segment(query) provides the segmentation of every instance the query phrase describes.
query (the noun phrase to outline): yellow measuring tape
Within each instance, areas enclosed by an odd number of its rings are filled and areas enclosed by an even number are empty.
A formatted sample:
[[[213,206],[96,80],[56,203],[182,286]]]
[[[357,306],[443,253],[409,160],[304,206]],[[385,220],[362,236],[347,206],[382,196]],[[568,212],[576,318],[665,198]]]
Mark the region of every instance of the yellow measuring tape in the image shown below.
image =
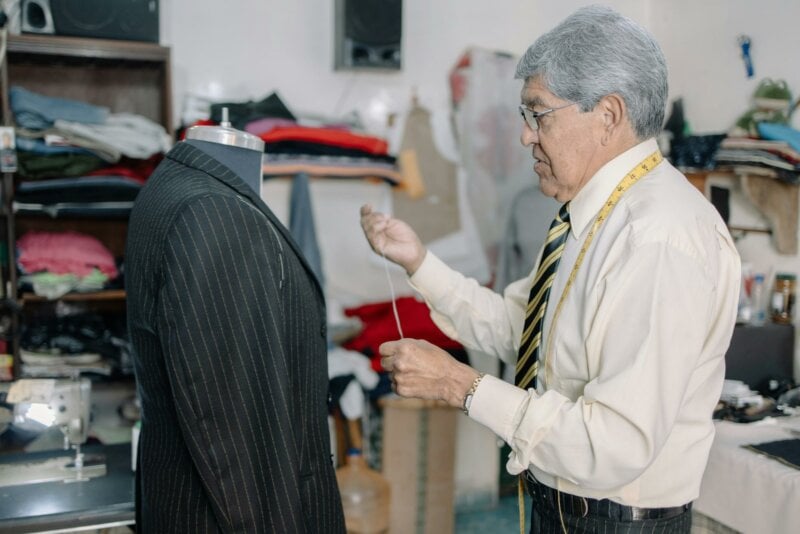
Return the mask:
[[[600,227],[610,214],[624,193],[629,188],[662,162],[663,158],[661,151],[657,150],[638,164],[628,173],[624,176],[611,193],[595,219],[591,228],[582,246],[560,298],[552,319],[548,332],[547,349],[544,353],[545,357],[545,383],[549,383],[549,378],[552,367],[550,355],[550,349],[555,325],[567,296],[573,284],[586,253]],[[524,510],[524,482],[520,474],[519,484],[520,532],[524,534],[525,519]]]

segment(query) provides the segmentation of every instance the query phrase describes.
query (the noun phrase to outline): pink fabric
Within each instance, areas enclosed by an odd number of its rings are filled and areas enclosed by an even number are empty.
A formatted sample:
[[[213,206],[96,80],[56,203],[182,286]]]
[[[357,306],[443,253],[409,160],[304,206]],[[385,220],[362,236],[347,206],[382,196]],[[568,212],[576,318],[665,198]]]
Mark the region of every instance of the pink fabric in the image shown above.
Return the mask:
[[[43,271],[59,274],[67,274],[71,273],[80,276],[85,276],[91,273],[92,269],[96,268],[113,280],[118,274],[113,255],[101,242],[94,237],[76,232],[51,232],[29,231],[17,240],[18,256],[18,262],[25,273],[33,273]]]
[[[246,124],[245,131],[258,136],[279,127],[286,127],[297,126],[297,122],[287,119],[269,117],[255,120]]]

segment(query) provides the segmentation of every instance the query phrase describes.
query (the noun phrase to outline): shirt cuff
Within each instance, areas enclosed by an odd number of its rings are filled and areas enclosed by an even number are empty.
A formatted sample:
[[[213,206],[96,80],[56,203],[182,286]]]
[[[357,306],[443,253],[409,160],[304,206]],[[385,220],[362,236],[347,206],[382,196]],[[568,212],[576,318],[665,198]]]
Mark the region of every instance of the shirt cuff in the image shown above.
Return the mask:
[[[428,250],[423,261],[413,275],[409,277],[409,284],[416,290],[428,301],[439,299],[445,296],[449,293],[448,288],[441,282],[447,279],[448,275],[452,273],[452,269],[450,268],[429,250]]]
[[[469,417],[487,427],[508,443],[511,441],[515,425],[514,419],[522,404],[527,400],[529,392],[519,388],[494,376],[486,375],[480,382],[474,394],[470,404]]]

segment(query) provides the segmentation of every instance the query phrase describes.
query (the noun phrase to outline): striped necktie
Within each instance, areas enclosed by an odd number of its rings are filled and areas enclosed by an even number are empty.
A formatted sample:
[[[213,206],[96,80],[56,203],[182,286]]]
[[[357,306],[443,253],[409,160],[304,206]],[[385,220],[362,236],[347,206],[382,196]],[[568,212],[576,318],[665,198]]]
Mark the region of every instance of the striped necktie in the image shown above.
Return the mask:
[[[530,292],[516,368],[515,384],[525,390],[529,387],[536,387],[536,377],[538,372],[543,322],[549,294],[570,228],[568,206],[567,202],[561,208],[558,214],[551,224],[540,262]]]

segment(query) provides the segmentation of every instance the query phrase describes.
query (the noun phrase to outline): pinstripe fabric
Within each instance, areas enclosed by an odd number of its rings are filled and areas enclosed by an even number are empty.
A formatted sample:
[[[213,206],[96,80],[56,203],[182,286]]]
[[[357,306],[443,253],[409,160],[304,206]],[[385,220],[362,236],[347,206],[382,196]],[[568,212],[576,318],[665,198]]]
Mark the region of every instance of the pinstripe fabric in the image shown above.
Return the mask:
[[[180,143],[170,152],[139,195],[130,219],[126,261],[129,330],[135,350],[135,369],[142,406],[142,429],[139,448],[140,467],[137,471],[137,531],[145,533],[260,532],[344,532],[343,512],[331,460],[327,418],[326,318],[322,291],[287,231],[249,187],[225,167],[189,144]]]
[[[515,384],[521,388],[536,387],[536,379],[538,371],[543,322],[550,291],[565,243],[568,236],[570,227],[569,220],[568,203],[565,203],[551,224],[536,274],[530,291],[523,330],[516,367]]]

